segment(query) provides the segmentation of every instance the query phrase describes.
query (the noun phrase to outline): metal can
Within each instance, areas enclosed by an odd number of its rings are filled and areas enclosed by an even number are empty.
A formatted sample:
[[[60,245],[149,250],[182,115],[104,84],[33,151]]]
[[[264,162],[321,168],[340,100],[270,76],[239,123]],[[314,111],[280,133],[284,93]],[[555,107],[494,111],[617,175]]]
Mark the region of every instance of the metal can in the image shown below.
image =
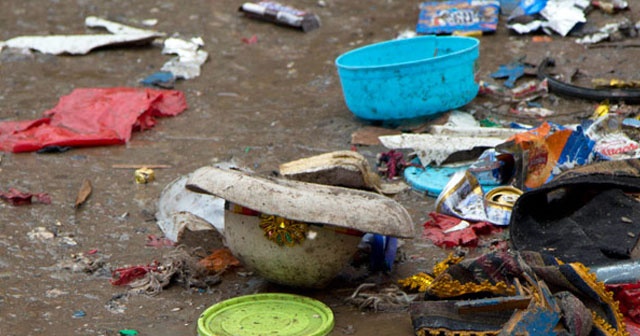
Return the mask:
[[[519,189],[511,186],[501,186],[491,190],[485,194],[485,209],[488,220],[492,223],[499,225],[507,225],[509,224],[512,211],[514,204],[523,192]]]
[[[135,172],[135,179],[136,183],[141,184],[145,184],[154,180],[155,179],[155,175],[153,170],[149,168],[143,167],[144,168],[137,169]]]

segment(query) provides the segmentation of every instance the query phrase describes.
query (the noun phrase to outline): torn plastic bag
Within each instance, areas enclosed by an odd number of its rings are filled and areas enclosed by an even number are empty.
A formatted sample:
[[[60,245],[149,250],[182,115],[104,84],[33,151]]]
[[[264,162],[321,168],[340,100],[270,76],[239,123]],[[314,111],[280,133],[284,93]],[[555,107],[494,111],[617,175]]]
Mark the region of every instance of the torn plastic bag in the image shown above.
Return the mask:
[[[635,248],[640,232],[640,203],[637,198],[640,188],[640,161],[635,159],[628,160],[607,161],[584,166],[568,171],[560,175],[553,181],[537,189],[526,192],[515,202],[510,223],[510,241],[514,250],[530,250],[548,253],[566,262],[580,262],[588,266],[602,265],[631,259],[631,251]]]
[[[43,118],[37,120],[0,122],[0,151],[21,152],[35,151],[48,146],[69,146],[73,147],[124,144],[130,139],[133,130],[146,130],[156,125],[155,117],[174,116],[184,111],[188,107],[183,93],[179,91],[118,87],[116,88],[84,88],[76,89],[70,94],[61,98],[54,108],[45,112]]]

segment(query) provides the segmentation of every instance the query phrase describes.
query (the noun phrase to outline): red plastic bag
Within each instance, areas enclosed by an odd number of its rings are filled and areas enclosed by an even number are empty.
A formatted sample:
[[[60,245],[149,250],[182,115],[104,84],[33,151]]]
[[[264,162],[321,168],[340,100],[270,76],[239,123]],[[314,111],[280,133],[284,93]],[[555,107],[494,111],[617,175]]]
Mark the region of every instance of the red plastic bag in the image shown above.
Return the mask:
[[[118,87],[116,88],[85,88],[75,89],[71,94],[62,97],[54,108],[45,112],[43,118],[37,120],[0,122],[0,151],[23,152],[35,151],[48,146],[69,146],[73,147],[123,144],[130,140],[132,131],[149,129],[155,125],[155,117],[174,116],[184,111],[187,107],[184,95],[181,91]]]

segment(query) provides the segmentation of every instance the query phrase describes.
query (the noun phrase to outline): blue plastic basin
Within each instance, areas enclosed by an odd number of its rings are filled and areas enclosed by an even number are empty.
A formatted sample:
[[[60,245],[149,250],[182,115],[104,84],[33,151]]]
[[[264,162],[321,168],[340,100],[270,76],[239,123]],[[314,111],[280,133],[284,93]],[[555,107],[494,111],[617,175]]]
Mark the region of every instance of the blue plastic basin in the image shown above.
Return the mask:
[[[479,42],[476,38],[453,36],[430,36],[388,41],[369,45],[347,52],[338,57],[335,62],[340,80],[346,104],[350,111],[358,117],[369,120],[383,120],[406,119],[430,116],[463,106],[475,98],[478,91],[478,85],[474,79],[475,63],[479,55]]]

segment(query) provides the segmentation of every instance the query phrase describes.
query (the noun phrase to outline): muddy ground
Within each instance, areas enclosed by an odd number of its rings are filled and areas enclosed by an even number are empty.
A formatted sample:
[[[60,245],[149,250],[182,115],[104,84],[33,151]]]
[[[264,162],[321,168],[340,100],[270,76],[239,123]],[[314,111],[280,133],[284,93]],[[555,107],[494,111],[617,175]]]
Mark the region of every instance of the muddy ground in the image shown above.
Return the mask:
[[[187,289],[178,285],[168,287],[157,296],[135,295],[123,296],[127,289],[110,285],[110,270],[120,266],[145,264],[161,259],[172,249],[145,247],[148,235],[162,235],[154,220],[157,198],[168,183],[203,166],[229,160],[262,174],[271,174],[282,162],[351,147],[351,133],[371,124],[355,118],[345,106],[333,60],[342,53],[361,45],[395,38],[401,31],[414,30],[418,15],[418,1],[375,0],[362,2],[338,1],[295,0],[287,3],[317,13],[322,21],[321,29],[306,33],[245,18],[236,11],[243,1],[103,1],[69,0],[31,1],[3,0],[0,7],[0,41],[22,35],[68,34],[96,32],[83,26],[85,16],[98,16],[136,26],[146,19],[158,19],[154,29],[187,38],[202,36],[209,59],[198,78],[178,82],[175,88],[185,92],[190,109],[177,117],[161,119],[153,129],[135,135],[127,145],[76,149],[59,154],[5,153],[0,157],[0,189],[17,188],[24,191],[49,193],[53,203],[16,207],[0,202],[0,335],[117,335],[120,329],[135,329],[142,335],[195,335],[198,316],[205,308],[224,299],[257,292],[283,291],[296,292],[320,299],[334,310],[336,323],[332,335],[412,335],[411,321],[408,312],[362,312],[343,301],[361,282],[377,282],[383,287],[419,271],[427,271],[448,253],[420,237],[421,225],[433,209],[434,200],[410,189],[394,197],[409,210],[419,234],[401,247],[404,258],[390,274],[358,278],[346,274],[322,291],[300,291],[268,284],[257,276],[247,276],[242,268],[225,273],[220,282],[207,290]],[[36,53],[26,54],[4,51],[0,57],[0,121],[35,119],[75,88],[90,87],[140,86],[140,79],[158,70],[172,56],[162,55],[160,45],[101,49],[84,56],[55,56]],[[534,65],[549,54],[558,61],[557,72],[569,74],[580,68],[581,78],[637,76],[638,49],[631,47],[586,48],[575,43],[573,37],[553,36],[551,42],[533,42],[531,37],[508,33],[503,22],[495,34],[481,37],[477,79],[500,83],[488,77],[498,66],[523,57]],[[572,124],[591,114],[595,103],[550,95],[540,102],[556,113],[547,119]],[[513,115],[490,99],[478,98],[463,109],[479,115],[534,124],[540,119]],[[92,274],[72,271],[61,266],[75,255],[93,250],[107,264]],[[149,184],[135,184],[133,170],[113,168],[119,164],[163,164],[171,167],[156,170],[156,180]],[[631,11],[609,16],[595,11],[589,15],[589,24],[595,26],[627,17],[635,23],[637,4],[630,1]],[[72,207],[83,179],[91,180],[94,192],[80,210]],[[31,239],[28,234],[39,226],[57,234],[56,239]],[[357,150],[374,163],[376,155],[386,149],[375,146],[357,146]],[[249,45],[241,40],[256,35],[259,42]]]

